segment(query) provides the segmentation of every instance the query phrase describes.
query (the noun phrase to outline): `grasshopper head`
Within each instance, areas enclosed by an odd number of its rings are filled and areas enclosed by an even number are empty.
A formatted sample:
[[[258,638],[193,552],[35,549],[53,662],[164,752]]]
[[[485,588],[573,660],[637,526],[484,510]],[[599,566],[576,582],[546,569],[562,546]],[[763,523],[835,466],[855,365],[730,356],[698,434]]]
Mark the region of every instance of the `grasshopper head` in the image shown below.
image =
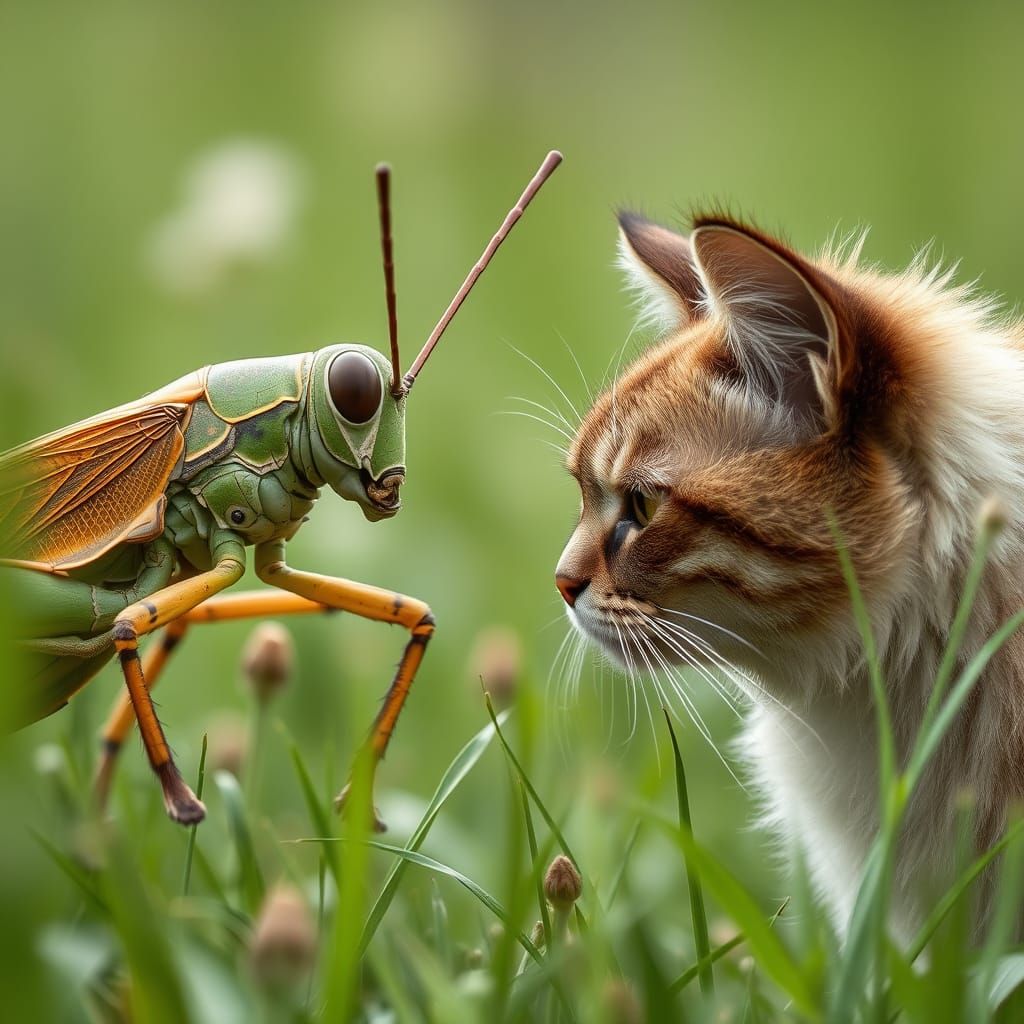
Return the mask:
[[[313,461],[318,475],[341,496],[358,503],[367,519],[374,521],[393,516],[400,508],[399,490],[405,475],[405,395],[394,396],[391,391],[392,367],[388,357],[367,346],[344,344],[321,349],[314,354],[309,386],[310,443]]]
[[[405,375],[400,369],[390,208],[390,171],[386,164],[378,166],[376,176],[391,358],[362,345],[337,345],[314,352],[309,388],[310,448],[316,475],[342,496],[359,503],[367,519],[374,521],[392,516],[400,509],[399,491],[405,476],[405,407],[409,390],[449,323],[497,249],[539,189],[562,160],[560,152],[550,152],[452,300]]]

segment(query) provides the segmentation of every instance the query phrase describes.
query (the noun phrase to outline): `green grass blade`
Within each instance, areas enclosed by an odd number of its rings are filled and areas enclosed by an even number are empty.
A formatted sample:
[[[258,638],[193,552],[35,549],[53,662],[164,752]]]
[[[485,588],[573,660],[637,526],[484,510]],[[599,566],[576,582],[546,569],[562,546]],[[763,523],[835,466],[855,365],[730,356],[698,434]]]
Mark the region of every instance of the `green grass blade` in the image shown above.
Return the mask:
[[[290,746],[290,755],[298,777],[310,818],[317,833],[322,836],[333,837],[334,831],[330,815],[324,807],[317,793],[299,747],[294,742]],[[323,854],[327,865],[334,879],[336,886],[340,888],[340,871],[335,849],[329,844],[324,844]]]
[[[453,973],[454,961],[449,931],[449,919],[448,912],[435,877],[432,881],[431,896],[431,908],[435,947],[435,952],[439,963],[450,977]]]
[[[669,992],[673,995],[681,991],[696,979],[705,965],[705,961],[698,961],[676,978],[669,987]],[[742,932],[711,950],[706,959],[707,962],[713,964],[745,942],[746,937]],[[768,921],[771,928],[783,913],[789,902],[788,897]]]
[[[689,858],[700,875],[704,886],[742,931],[760,968],[792,1001],[796,1008],[813,1021],[820,1017],[814,994],[804,978],[799,965],[785,946],[754,898],[737,878],[692,837],[690,832],[641,807],[639,813],[666,834]]]
[[[377,850],[392,854],[407,862],[455,880],[466,889],[511,931],[525,951],[535,960],[540,962],[542,958],[541,952],[523,932],[515,932],[513,920],[503,905],[480,885],[457,870],[449,866],[408,848],[400,847],[374,840],[363,840],[364,845]],[[345,836],[332,839],[323,837],[293,840],[297,843],[328,842],[346,843],[350,841]]]
[[[225,806],[229,828],[235,844],[239,874],[239,888],[247,910],[254,914],[261,904],[264,892],[264,882],[257,858],[246,811],[245,800],[237,780],[230,772],[222,770],[215,772],[213,779]]]
[[[854,907],[834,997],[830,1004],[829,1021],[840,1021],[863,995],[872,964],[881,967],[885,946],[885,931],[892,865],[893,837],[905,805],[905,789],[897,779],[894,736],[890,709],[870,616],[857,580],[854,566],[834,513],[830,509],[826,514],[835,540],[842,573],[850,596],[854,618],[861,636],[875,708],[876,730],[879,752],[879,782],[880,834],[869,855]]]
[[[907,955],[910,961],[916,960],[923,951],[939,926],[951,910],[988,866],[1024,832],[1024,820],[1019,820],[994,844],[975,860],[971,864],[956,880],[953,885],[933,907],[926,920],[919,929],[907,951]]]
[[[699,876],[688,854],[684,849],[684,858],[695,947],[698,961],[705,964],[699,973],[701,990],[706,996],[714,993],[713,969],[710,955],[711,951],[705,906]],[[673,750],[680,829],[692,835],[692,826],[684,767],[676,735],[667,710],[663,709],[671,740]]]
[[[999,529],[991,520],[982,523],[973,551],[971,564],[965,580],[964,587],[943,655],[922,721],[921,734],[926,733],[930,727],[953,673],[976,597],[992,545]]]
[[[842,573],[850,596],[854,618],[862,639],[875,705],[880,752],[880,776],[881,806],[886,807],[895,771],[895,758],[894,741],[890,711],[870,618],[857,580],[854,566],[835,515],[829,509],[827,516],[831,532],[835,540]]]
[[[616,872],[604,901],[607,910],[611,907],[617,896],[625,876],[631,856],[640,833],[642,822],[638,821],[634,824],[625,846],[624,851]]]
[[[1021,901],[1024,855],[1024,845],[1010,842],[1006,846],[993,896],[993,912],[988,925],[988,931],[980,959],[976,966],[977,978],[984,992],[989,992],[995,978],[1000,960],[1004,958],[1018,933],[1019,912]],[[1013,810],[1015,821],[1007,833],[1016,832],[1021,823],[1019,806]]]
[[[131,1006],[133,1019],[148,1024],[188,1024],[192,1017],[188,1010],[185,994],[185,979],[173,952],[177,930],[171,928],[164,908],[154,905],[145,880],[134,857],[116,835],[108,848],[108,863],[103,872],[103,889],[131,981]]]
[[[907,772],[908,790],[912,791],[928,762],[955,718],[971,690],[978,681],[991,659],[1014,633],[1024,624],[1024,609],[1014,615],[985,643],[968,664],[926,733],[921,736],[915,746]]]
[[[194,864],[202,878],[206,887],[210,892],[211,897],[225,906],[229,904],[228,896],[220,879],[204,853],[202,847],[196,846],[194,850]]]
[[[31,828],[30,834],[52,861],[74,884],[81,892],[89,903],[104,916],[109,916],[110,909],[100,891],[96,882],[90,874],[48,840],[45,836]]]
[[[492,741],[497,729],[497,722],[492,722],[479,731],[459,752],[449,765],[436,788],[424,814],[409,840],[405,849],[416,851],[422,845],[441,809],[479,760]],[[361,955],[365,952],[396,893],[408,862],[400,858],[389,872],[381,891],[370,910],[360,939],[359,950]],[[508,719],[510,711],[504,711],[497,718],[502,722]],[[329,828],[320,835],[331,834]]]
[[[531,862],[537,896],[539,911],[546,947],[551,948],[552,929],[547,900],[545,896],[543,884],[543,864],[538,846],[531,812],[529,799],[525,786],[520,778],[518,783],[531,858]]]
[[[515,771],[537,808],[551,832],[556,838],[562,851],[580,871],[580,863],[573,854],[560,828],[535,789],[518,759],[502,732],[489,695],[485,690],[484,696],[486,707],[495,729],[500,742]]]
[[[884,918],[891,867],[891,831],[880,833],[865,860],[865,868],[852,913],[837,982],[831,1000],[827,1019],[837,1024],[849,1020],[850,1010],[863,996],[873,959],[878,951],[878,944],[884,937]]]
[[[194,824],[190,829],[187,845],[182,885],[182,895],[187,897],[189,893],[193,859],[196,841],[196,837],[198,824]],[[208,735],[204,732],[202,740],[197,778],[196,795],[198,799],[202,799],[205,780],[205,772],[208,743]]]
[[[372,969],[375,979],[389,1002],[396,1021],[411,1024],[425,1024],[427,1017],[412,1000],[404,972],[399,969],[400,954],[391,945],[383,949],[378,945],[368,951],[367,958]]]

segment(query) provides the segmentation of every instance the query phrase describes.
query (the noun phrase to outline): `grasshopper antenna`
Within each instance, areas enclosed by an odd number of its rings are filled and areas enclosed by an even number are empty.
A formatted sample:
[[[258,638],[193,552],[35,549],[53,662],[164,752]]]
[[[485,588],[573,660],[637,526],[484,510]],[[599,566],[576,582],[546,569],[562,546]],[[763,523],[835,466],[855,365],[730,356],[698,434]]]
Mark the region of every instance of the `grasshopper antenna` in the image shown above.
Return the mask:
[[[392,368],[391,392],[396,398],[401,396],[407,388],[401,377],[399,348],[397,328],[397,311],[394,278],[393,247],[392,243],[390,201],[390,166],[382,162],[375,169],[386,297]]]
[[[561,162],[563,158],[560,152],[554,150],[549,153],[515,205],[510,211],[461,286],[428,338],[403,380],[405,393],[410,390],[416,377],[454,316],[497,250],[541,187]]]

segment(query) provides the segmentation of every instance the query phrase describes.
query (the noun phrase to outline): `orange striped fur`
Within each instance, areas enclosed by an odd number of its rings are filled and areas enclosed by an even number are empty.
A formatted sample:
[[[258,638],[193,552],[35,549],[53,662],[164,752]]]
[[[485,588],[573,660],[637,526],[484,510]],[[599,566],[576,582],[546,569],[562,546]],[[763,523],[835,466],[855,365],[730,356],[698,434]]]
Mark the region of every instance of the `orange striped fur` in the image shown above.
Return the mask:
[[[997,318],[994,305],[921,260],[894,276],[860,264],[857,251],[807,259],[776,239],[724,217],[699,218],[689,237],[625,214],[621,221],[621,263],[663,336],[594,401],[570,447],[568,467],[581,484],[583,513],[556,569],[576,627],[615,659],[641,669],[689,664],[723,670],[751,700],[742,748],[774,826],[798,845],[840,928],[849,916],[863,863],[879,820],[875,722],[864,658],[826,512],[832,510],[852,557],[881,652],[900,754],[905,757],[916,735],[961,591],[984,501],[995,495],[1009,512],[969,628],[961,664],[1023,603],[1024,571],[1024,332],[1020,322]],[[995,658],[945,742],[910,809],[898,872],[894,924],[905,935],[919,918],[918,887],[942,880],[951,866],[954,804],[961,789],[974,793],[976,845],[986,847],[1002,832],[1011,802],[1024,798],[1024,646],[1016,638]]]

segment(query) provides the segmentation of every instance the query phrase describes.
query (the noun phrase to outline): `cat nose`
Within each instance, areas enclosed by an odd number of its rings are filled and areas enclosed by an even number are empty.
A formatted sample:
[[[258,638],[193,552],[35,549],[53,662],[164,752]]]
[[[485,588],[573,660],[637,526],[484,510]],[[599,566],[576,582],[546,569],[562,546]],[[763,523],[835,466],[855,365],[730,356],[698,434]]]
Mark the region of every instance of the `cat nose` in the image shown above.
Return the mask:
[[[575,606],[576,601],[590,583],[589,579],[582,580],[560,575],[556,575],[555,582],[567,605],[571,608]]]

